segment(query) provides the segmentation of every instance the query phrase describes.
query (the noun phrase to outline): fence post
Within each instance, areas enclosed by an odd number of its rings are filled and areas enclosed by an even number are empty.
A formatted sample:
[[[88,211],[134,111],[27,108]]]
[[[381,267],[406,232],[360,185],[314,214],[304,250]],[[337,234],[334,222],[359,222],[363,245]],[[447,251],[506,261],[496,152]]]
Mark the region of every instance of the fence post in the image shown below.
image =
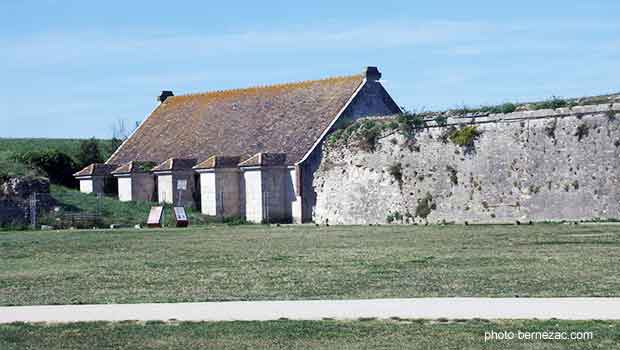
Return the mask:
[[[36,192],[32,194],[32,197],[30,201],[30,211],[31,225],[33,230],[36,230],[37,226],[37,194]]]
[[[219,191],[221,192],[217,192],[216,199],[216,215],[219,219],[219,221],[223,221],[224,219],[224,199],[223,192]]]
[[[96,211],[96,215],[98,219],[101,214],[101,202],[103,194],[101,193],[97,193],[97,198]]]

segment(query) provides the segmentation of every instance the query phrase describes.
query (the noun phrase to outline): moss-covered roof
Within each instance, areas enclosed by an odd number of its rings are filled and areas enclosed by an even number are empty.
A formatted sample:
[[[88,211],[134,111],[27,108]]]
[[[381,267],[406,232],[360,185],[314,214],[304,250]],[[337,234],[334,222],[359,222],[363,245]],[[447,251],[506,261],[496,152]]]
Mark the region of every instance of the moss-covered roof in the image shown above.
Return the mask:
[[[238,155],[245,159],[259,152],[272,153],[287,153],[287,159],[293,162],[300,160],[354,94],[363,81],[364,75],[349,76],[268,86],[169,97],[162,103],[157,108],[106,163],[124,163],[134,160],[150,160],[160,163],[170,158],[196,159],[201,162],[213,155]]]

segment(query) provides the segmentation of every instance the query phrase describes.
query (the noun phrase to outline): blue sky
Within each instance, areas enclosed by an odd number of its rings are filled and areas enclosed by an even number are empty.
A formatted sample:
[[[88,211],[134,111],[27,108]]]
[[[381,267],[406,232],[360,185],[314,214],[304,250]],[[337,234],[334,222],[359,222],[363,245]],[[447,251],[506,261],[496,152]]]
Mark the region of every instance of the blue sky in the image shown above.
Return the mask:
[[[179,94],[352,74],[360,72],[365,65],[377,65],[383,73],[384,85],[399,104],[415,110],[431,110],[462,106],[543,99],[554,95],[565,97],[601,94],[620,91],[620,1],[439,1],[427,2],[405,1],[233,1],[120,1],[23,0],[3,2],[0,16],[0,137],[111,137],[112,124],[120,118],[131,124],[144,118],[156,105],[155,98],[160,90],[170,89]]]

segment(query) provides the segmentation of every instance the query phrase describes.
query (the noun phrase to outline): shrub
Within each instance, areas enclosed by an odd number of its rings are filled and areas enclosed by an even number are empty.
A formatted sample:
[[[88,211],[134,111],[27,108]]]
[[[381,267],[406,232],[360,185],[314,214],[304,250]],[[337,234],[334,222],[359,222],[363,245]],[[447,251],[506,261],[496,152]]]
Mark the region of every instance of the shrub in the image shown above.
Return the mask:
[[[448,121],[448,117],[443,115],[439,115],[434,118],[435,123],[439,126],[446,126]]]
[[[156,165],[157,167],[157,163],[150,161],[145,161],[141,162],[135,162],[134,165],[136,168],[143,172],[150,172]]]
[[[17,160],[39,169],[47,175],[51,183],[62,185],[68,187],[75,187],[76,182],[72,175],[78,170],[76,165],[72,158],[65,153],[54,150],[48,150],[41,152],[27,152],[24,154],[17,156]]]
[[[377,139],[381,134],[381,127],[371,120],[364,120],[360,125],[358,129],[358,133],[360,137],[361,141],[360,145],[363,150],[373,152],[376,148]]]
[[[331,133],[328,138],[328,143],[333,144],[337,143],[339,140],[344,139],[345,129],[338,129]]]
[[[455,144],[462,147],[473,147],[475,139],[479,137],[481,133],[475,126],[466,126],[454,131],[449,135],[449,139]]]
[[[545,129],[545,134],[549,137],[555,139],[555,134],[557,127],[557,119],[553,119],[552,121],[548,122],[545,126],[544,131]]]
[[[426,123],[423,116],[411,112],[404,109],[404,112],[399,115],[397,119],[397,122],[399,126],[399,130],[407,137],[410,138],[415,135],[415,130],[426,127]]]
[[[501,110],[500,112],[505,114],[515,112],[517,108],[517,106],[513,103],[505,103],[501,105]]]
[[[388,169],[389,174],[398,182],[400,188],[401,187],[402,189],[403,177],[402,171],[402,167],[401,163],[397,163],[390,165]]]
[[[511,113],[515,111],[517,107],[514,103],[504,103],[504,104],[493,106],[485,106],[480,108],[479,112],[488,113]]]
[[[393,212],[395,213],[389,213],[386,218],[387,223],[391,223],[395,221],[400,221],[404,218],[403,217],[398,211]]]
[[[546,101],[538,103],[537,103],[532,106],[534,110],[545,109],[555,109],[569,106],[569,103],[565,100],[555,96],[552,96],[551,98]]]
[[[383,125],[383,129],[386,130],[394,130],[398,129],[399,125],[397,121],[396,120],[392,120],[384,124]]]
[[[449,173],[450,178],[451,182],[453,185],[457,185],[458,183],[458,181],[457,170],[453,167],[449,165],[445,167],[447,168],[446,169]]]
[[[243,225],[251,224],[253,223],[248,221],[244,218],[239,216],[234,216],[232,217],[227,217],[223,219],[223,222],[230,226]]]
[[[588,124],[584,123],[581,123],[577,128],[576,133],[575,131],[575,136],[577,136],[578,140],[579,141],[580,141],[585,137],[589,135],[589,130],[590,128]]]
[[[11,152],[0,152],[0,184],[4,183],[7,180],[12,177],[21,176],[35,177],[45,175],[39,170],[29,164],[27,164],[20,160],[18,156]]]
[[[420,217],[424,219],[428,217],[432,210],[436,209],[436,205],[433,201],[433,196],[429,193],[427,193],[424,198],[418,200],[418,206],[416,207],[415,214],[416,217]]]

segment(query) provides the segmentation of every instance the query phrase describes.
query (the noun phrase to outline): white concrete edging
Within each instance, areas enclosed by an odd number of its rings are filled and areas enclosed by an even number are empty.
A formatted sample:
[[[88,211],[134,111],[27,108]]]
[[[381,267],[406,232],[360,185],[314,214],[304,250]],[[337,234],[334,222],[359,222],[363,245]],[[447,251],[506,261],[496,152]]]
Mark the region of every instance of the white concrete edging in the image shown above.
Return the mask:
[[[151,320],[208,321],[262,321],[283,319],[300,320],[319,320],[323,319],[352,320],[363,318],[386,319],[390,318],[431,319],[445,318],[450,319],[524,319],[601,320],[620,320],[620,298],[417,298],[411,299],[330,300],[210,302],[200,303],[72,305],[32,306],[0,307],[0,323],[25,322],[123,321],[130,320],[147,321]]]

